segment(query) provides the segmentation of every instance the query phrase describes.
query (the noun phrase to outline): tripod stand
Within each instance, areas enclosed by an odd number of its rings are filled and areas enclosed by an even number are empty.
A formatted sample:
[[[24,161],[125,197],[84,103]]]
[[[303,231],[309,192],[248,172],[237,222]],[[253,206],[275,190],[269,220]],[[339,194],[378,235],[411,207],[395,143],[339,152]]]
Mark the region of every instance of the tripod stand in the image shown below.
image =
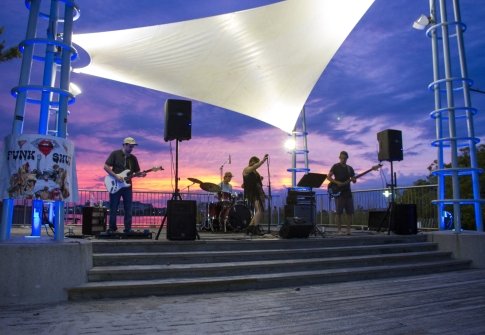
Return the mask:
[[[179,189],[178,188],[178,179],[179,181],[178,172],[178,157],[179,149],[178,151],[179,143],[178,145],[179,140],[176,139],[176,145],[175,174],[175,190],[172,196],[171,200],[182,200]],[[156,236],[156,240],[158,240],[161,232],[166,221],[168,213],[168,209],[167,208],[164,215],[160,226],[158,232]]]
[[[385,215],[381,221],[377,230],[379,232],[380,232],[383,225],[386,220],[387,220],[387,225],[388,235],[390,235],[391,227],[394,220],[393,214],[394,215],[393,211],[395,206],[395,188],[397,184],[396,181],[396,176],[393,169],[393,162],[391,159],[390,163],[391,175],[391,183],[386,186],[390,187],[391,193],[391,199],[389,202]]]

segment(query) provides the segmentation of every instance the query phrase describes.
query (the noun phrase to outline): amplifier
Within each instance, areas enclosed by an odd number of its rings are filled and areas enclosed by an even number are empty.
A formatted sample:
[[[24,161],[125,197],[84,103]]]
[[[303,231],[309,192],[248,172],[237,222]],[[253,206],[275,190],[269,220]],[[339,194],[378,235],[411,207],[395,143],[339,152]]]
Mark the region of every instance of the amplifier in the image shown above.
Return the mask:
[[[82,212],[82,235],[98,235],[106,230],[107,222],[107,208],[101,207],[102,208],[94,207],[83,207]]]
[[[311,205],[315,203],[315,192],[311,191],[297,191],[289,190],[288,193],[286,201],[287,204],[302,204]]]

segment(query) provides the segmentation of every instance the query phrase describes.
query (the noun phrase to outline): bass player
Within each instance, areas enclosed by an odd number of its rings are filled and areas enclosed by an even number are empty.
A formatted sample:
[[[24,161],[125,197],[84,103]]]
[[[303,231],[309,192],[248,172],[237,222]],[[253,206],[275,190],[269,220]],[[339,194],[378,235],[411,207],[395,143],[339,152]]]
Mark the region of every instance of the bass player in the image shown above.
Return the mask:
[[[339,163],[334,164],[331,168],[326,178],[337,188],[338,188],[339,194],[335,199],[336,212],[337,234],[342,235],[342,215],[345,209],[347,228],[346,234],[351,236],[351,227],[353,219],[354,207],[351,189],[350,182],[356,182],[354,169],[349,165],[346,164],[349,156],[346,151],[341,151],[339,155]]]

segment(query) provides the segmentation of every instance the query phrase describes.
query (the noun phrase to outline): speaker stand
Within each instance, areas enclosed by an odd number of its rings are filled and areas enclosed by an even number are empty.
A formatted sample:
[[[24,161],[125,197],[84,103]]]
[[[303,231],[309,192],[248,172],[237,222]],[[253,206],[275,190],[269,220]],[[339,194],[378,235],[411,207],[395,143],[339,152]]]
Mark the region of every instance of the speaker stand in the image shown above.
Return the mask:
[[[179,148],[178,139],[176,139],[176,144],[175,175],[175,191],[176,192],[172,193],[172,197],[171,200],[182,200],[182,199],[179,188],[178,187],[178,179],[179,181],[178,172],[178,166]],[[167,218],[168,213],[168,209],[167,208],[164,215],[158,231],[155,239],[158,240],[162,230]],[[200,237],[197,232],[197,239],[200,239]]]
[[[390,163],[391,175],[391,183],[386,186],[390,186],[391,194],[391,199],[389,203],[387,208],[386,213],[379,225],[377,231],[380,232],[383,225],[386,221],[387,219],[387,234],[390,235],[391,230],[391,226],[393,222],[394,217],[393,216],[393,212],[395,205],[395,194],[396,180],[396,176],[393,169],[393,162],[391,159]]]

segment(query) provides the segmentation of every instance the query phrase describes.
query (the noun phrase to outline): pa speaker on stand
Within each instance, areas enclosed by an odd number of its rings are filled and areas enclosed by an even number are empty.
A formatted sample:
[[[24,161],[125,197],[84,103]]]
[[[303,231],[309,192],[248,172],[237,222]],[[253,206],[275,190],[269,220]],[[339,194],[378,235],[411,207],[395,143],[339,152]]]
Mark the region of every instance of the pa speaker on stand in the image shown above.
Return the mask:
[[[165,141],[178,140],[178,141],[189,140],[191,139],[191,126],[192,106],[192,102],[187,100],[181,100],[167,99],[165,105],[165,126],[164,139]]]
[[[402,131],[399,130],[388,129],[377,133],[377,139],[379,144],[378,161],[403,161]]]

